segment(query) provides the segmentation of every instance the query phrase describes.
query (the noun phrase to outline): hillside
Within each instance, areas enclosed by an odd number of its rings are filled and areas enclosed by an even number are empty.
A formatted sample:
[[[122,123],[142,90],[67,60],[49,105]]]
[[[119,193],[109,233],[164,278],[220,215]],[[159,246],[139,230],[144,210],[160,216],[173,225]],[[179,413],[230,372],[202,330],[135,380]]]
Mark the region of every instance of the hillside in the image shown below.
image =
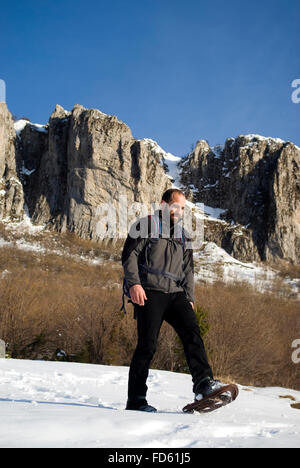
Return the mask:
[[[123,273],[120,260],[125,237],[101,240],[96,234],[97,206],[108,201],[117,204],[124,194],[128,201],[149,204],[160,200],[163,190],[170,187],[182,188],[187,198],[186,207],[193,212],[194,220],[202,223],[204,237],[201,246],[194,251],[196,306],[212,363],[218,375],[249,385],[278,385],[299,390],[297,367],[291,360],[291,343],[298,338],[299,321],[300,273],[298,261],[298,168],[299,147],[279,139],[248,135],[228,139],[224,146],[212,147],[204,140],[199,140],[193,151],[183,158],[167,153],[151,138],[135,139],[125,123],[96,109],[87,109],[77,104],[71,113],[57,105],[46,126],[23,120],[14,121],[5,104],[0,104],[0,338],[6,341],[8,354],[14,358],[55,360],[62,349],[69,360],[94,364],[128,365],[134,349],[136,337],[135,323],[130,312],[125,318],[120,312]],[[185,365],[174,331],[164,326],[153,365],[157,369],[184,371]],[[270,215],[264,231],[264,223],[253,223],[260,211],[259,202]]]
[[[212,283],[219,280],[228,283],[236,281],[248,284],[260,291],[271,291],[282,296],[299,300],[300,294],[300,279],[297,269],[287,268],[286,272],[273,266],[258,262],[242,262],[234,258],[214,242],[210,241],[204,241],[201,248],[194,252],[195,276],[195,281],[201,283]],[[106,260],[116,263],[116,267],[120,267],[120,255],[123,241],[121,239],[113,248],[99,244],[95,250],[95,243],[81,242],[86,245],[86,255],[75,242],[70,242],[67,248],[61,234],[49,229],[44,225],[33,225],[28,215],[24,212],[23,220],[16,222],[9,220],[0,221],[0,248],[9,247],[41,256],[50,255],[58,256],[96,265],[104,264]],[[209,207],[205,206],[205,212],[193,205],[205,219],[216,223],[222,221],[215,217]],[[10,272],[3,262],[0,266],[0,277]],[[109,252],[114,253],[109,256]],[[294,278],[293,273],[297,275]]]
[[[7,342],[7,352],[12,358],[55,360],[60,350],[64,350],[69,360],[79,362],[128,366],[136,343],[136,324],[132,317],[132,305],[127,306],[127,316],[120,312],[122,297],[121,289],[123,274],[120,258],[122,243],[104,245],[80,238],[73,233],[58,233],[44,226],[33,225],[26,214],[22,222],[0,222],[0,322],[1,338]],[[208,333],[205,337],[211,361],[218,376],[233,378],[246,385],[276,385],[299,389],[299,378],[296,365],[291,361],[292,343],[298,337],[300,304],[299,299],[299,273],[297,269],[275,270],[266,265],[242,262],[234,258],[213,242],[206,242],[199,251],[194,252],[195,266],[195,297],[202,329]],[[175,331],[164,323],[153,363],[155,369],[185,371],[185,364]]]

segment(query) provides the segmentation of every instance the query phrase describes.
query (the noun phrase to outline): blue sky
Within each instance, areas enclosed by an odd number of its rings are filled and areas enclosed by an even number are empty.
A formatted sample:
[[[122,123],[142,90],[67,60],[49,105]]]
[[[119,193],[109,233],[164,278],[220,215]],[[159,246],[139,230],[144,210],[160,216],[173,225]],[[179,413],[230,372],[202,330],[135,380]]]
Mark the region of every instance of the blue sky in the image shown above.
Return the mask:
[[[106,113],[115,115],[130,126],[134,138],[153,138],[167,151],[179,156],[184,156],[198,139],[207,139],[211,145],[224,142],[226,138],[247,133],[256,133],[292,141],[300,146],[300,105],[291,101],[291,82],[300,77],[300,10],[298,1],[219,1],[173,0],[47,1],[19,0],[15,2],[1,2],[0,15],[1,57],[0,78],[6,81],[6,101],[11,112],[19,117],[26,116],[33,122],[46,123],[57,102],[69,111],[77,103],[89,108],[97,108]]]

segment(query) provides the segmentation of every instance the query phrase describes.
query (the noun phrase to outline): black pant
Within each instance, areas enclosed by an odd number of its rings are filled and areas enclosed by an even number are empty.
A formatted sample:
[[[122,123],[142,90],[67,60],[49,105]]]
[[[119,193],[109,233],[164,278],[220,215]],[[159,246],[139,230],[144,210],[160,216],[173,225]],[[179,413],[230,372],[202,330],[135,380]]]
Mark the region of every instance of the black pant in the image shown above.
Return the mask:
[[[199,382],[207,376],[213,378],[212,371],[207,359],[206,353],[194,311],[184,292],[166,293],[149,289],[145,289],[147,298],[143,307],[134,303],[135,315],[137,320],[138,340],[137,346],[132,359],[129,371],[128,390],[128,398],[133,400],[142,396],[146,397],[147,389],[146,381],[148,376],[150,364],[156,350],[157,341],[159,332],[164,319],[175,329],[182,342],[187,362],[192,376],[194,393]]]

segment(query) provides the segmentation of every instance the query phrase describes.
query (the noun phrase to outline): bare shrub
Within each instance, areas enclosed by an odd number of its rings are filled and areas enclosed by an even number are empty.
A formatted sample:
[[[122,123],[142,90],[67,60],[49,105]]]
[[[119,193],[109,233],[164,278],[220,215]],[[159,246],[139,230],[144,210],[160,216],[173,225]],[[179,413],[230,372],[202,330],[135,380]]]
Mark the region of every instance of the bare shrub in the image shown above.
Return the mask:
[[[246,284],[238,283],[224,286],[220,283],[216,285],[211,285],[199,291],[198,299],[201,304],[208,309],[210,328],[206,338],[206,344],[208,352],[215,374],[223,376],[228,376],[246,385],[285,385],[300,386],[296,379],[296,367],[291,361],[291,348],[292,336],[297,325],[299,330],[299,316],[300,306],[299,302],[276,297],[271,293],[257,293]]]

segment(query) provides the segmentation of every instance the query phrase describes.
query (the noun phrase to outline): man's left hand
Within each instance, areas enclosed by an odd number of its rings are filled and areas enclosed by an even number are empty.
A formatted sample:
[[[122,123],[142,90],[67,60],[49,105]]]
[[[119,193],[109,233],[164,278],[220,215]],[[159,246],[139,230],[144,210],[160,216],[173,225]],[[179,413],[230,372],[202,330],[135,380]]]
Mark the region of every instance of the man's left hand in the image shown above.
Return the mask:
[[[190,302],[191,305],[194,310],[194,303],[192,302]]]

